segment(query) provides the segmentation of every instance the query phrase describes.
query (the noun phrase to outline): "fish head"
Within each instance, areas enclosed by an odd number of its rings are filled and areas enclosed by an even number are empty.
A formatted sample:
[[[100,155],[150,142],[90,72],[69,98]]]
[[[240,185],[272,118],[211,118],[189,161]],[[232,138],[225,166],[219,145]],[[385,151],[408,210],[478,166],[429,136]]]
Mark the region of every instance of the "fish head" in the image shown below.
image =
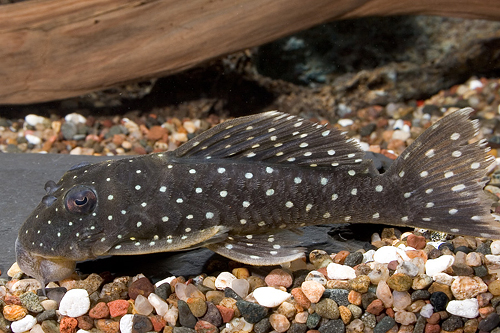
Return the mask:
[[[46,194],[38,205],[20,228],[16,244],[16,254],[19,267],[26,273],[45,283],[65,278],[73,273],[76,261],[82,261],[105,255],[114,244],[108,240],[120,231],[120,224],[121,212],[128,210],[130,194],[126,186],[122,186],[123,177],[113,177],[120,169],[120,163],[108,162],[92,164],[80,164],[71,168],[57,183],[50,181],[45,184]]]

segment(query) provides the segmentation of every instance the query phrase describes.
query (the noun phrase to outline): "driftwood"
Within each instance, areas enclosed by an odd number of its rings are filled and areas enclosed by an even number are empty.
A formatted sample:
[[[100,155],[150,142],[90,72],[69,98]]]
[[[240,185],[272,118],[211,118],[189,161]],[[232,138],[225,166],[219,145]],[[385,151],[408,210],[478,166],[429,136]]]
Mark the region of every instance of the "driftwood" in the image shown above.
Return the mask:
[[[32,0],[25,2],[0,6],[0,104],[21,104],[47,101],[75,96],[129,82],[172,74],[225,54],[262,44],[327,21],[368,16],[411,14],[422,14],[456,16],[470,18],[500,19],[500,2],[485,0],[421,0],[312,0],[184,0]]]

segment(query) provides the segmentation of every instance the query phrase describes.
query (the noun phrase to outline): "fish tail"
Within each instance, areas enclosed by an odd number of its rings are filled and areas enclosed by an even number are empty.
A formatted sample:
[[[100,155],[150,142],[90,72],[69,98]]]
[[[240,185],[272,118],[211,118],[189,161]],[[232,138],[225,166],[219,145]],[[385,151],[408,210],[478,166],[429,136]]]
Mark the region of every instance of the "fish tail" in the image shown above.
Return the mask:
[[[383,176],[387,182],[391,183],[398,197],[399,210],[403,215],[397,217],[396,225],[422,228],[463,235],[500,239],[500,223],[496,222],[490,212],[492,202],[486,195],[483,189],[488,179],[486,175],[496,164],[494,157],[488,154],[489,148],[484,140],[469,143],[478,133],[479,125],[477,120],[470,121],[469,116],[474,111],[470,108],[464,108],[444,117],[434,124],[413,142],[391,166]]]

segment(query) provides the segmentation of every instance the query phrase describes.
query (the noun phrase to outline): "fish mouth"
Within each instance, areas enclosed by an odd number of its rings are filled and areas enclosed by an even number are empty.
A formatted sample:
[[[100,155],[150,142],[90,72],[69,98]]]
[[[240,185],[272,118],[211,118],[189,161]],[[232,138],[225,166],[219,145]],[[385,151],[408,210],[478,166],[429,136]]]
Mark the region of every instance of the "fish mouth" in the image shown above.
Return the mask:
[[[44,286],[51,281],[58,281],[67,278],[75,271],[76,261],[57,258],[48,258],[37,255],[27,250],[17,238],[15,244],[17,262],[21,270],[26,274],[31,276],[39,281]]]

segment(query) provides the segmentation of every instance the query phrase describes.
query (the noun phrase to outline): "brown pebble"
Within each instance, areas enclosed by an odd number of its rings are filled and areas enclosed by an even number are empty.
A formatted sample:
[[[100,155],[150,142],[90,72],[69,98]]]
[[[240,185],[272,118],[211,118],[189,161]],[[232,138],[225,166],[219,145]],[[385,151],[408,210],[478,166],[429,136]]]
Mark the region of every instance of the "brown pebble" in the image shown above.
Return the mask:
[[[153,330],[157,332],[161,331],[166,325],[166,320],[162,317],[159,315],[153,315],[149,317],[149,318],[153,326]]]
[[[28,311],[23,307],[19,305],[5,305],[3,309],[3,314],[5,318],[9,321],[14,321],[19,320],[23,318],[27,315]]]
[[[438,333],[442,330],[441,329],[440,325],[436,324],[432,324],[428,323],[425,325],[425,329],[424,332],[427,333]]]
[[[378,315],[385,309],[385,307],[383,303],[380,299],[376,299],[370,303],[365,311],[371,313],[377,316]]]
[[[434,324],[438,324],[441,319],[441,315],[440,317],[439,313],[433,313],[427,320],[428,323],[434,325]]]
[[[495,280],[491,282],[490,282],[488,286],[488,291],[495,296],[500,296],[500,280]]]
[[[60,322],[60,327],[59,325],[60,331],[62,333],[75,333],[78,323],[77,319],[69,317],[63,317]]]
[[[195,297],[191,297],[186,300],[186,302],[189,308],[195,317],[201,317],[205,314],[207,310],[207,306],[205,300],[201,298]]]
[[[355,278],[348,281],[349,282],[349,286],[352,291],[355,291],[361,293],[365,293],[367,292],[371,282],[369,277],[366,275],[360,275]]]
[[[352,312],[345,306],[339,306],[340,317],[344,323],[346,325],[347,325],[351,322],[352,318]]]
[[[479,323],[478,319],[470,319],[466,321],[464,325],[464,333],[475,333],[477,330]]]
[[[495,312],[495,308],[494,308],[491,306],[485,306],[487,307],[483,307],[479,308],[479,311],[480,317],[484,319],[485,318],[490,314],[494,312]]]
[[[112,319],[99,319],[95,321],[96,328],[100,331],[101,331],[105,333],[118,333],[119,331],[119,322]]]
[[[8,295],[6,295],[4,301],[6,305],[19,305],[21,306],[22,304],[18,296]]]
[[[343,264],[344,264],[345,260],[350,253],[349,251],[341,251],[337,253],[333,259],[334,263]]]
[[[164,128],[160,126],[152,126],[147,133],[146,136],[147,139],[152,141],[156,141],[162,139],[165,134],[166,136],[167,131],[166,128]]]
[[[265,281],[268,286],[273,287],[280,287],[282,286],[286,288],[290,287],[292,285],[293,279],[291,275],[287,272],[282,269],[274,269],[265,277]]]
[[[236,268],[232,270],[232,274],[235,276],[239,279],[247,279],[250,275],[250,274],[247,268],[241,267],[240,268]]]
[[[290,327],[290,323],[288,319],[283,315],[275,313],[271,314],[269,318],[269,322],[276,332],[281,333],[286,332]]]
[[[387,281],[388,286],[393,290],[402,292],[403,291],[407,291],[411,288],[413,280],[412,278],[405,274],[401,273],[394,273]]]
[[[89,316],[94,319],[100,319],[108,317],[110,313],[109,308],[104,302],[100,302],[94,306],[89,312]]]
[[[231,308],[226,307],[221,305],[216,305],[216,306],[220,313],[222,317],[223,322],[226,323],[230,322],[234,316],[234,310]]]
[[[130,298],[135,300],[135,298],[139,295],[141,295],[145,297],[148,297],[150,293],[154,292],[154,285],[150,282],[148,278],[144,277],[138,279],[132,283],[129,287],[128,292]]]
[[[84,316],[77,317],[78,324],[78,328],[85,330],[90,330],[94,325],[94,321],[91,317],[87,315],[82,315]]]
[[[389,262],[387,266],[388,269],[391,270],[396,270],[399,264],[400,263],[396,260],[392,260],[394,261]]]
[[[348,295],[348,300],[351,304],[358,305],[358,306],[362,304],[362,295],[361,293],[354,290],[351,290]]]
[[[452,294],[450,286],[442,284],[437,282],[433,282],[429,288],[428,290],[431,294],[438,291],[444,292],[448,297],[449,299],[453,299],[453,294]]]
[[[407,238],[407,245],[414,248],[418,250],[423,249],[425,248],[426,244],[426,242],[425,237],[421,236],[413,235],[415,234],[410,234]]]

